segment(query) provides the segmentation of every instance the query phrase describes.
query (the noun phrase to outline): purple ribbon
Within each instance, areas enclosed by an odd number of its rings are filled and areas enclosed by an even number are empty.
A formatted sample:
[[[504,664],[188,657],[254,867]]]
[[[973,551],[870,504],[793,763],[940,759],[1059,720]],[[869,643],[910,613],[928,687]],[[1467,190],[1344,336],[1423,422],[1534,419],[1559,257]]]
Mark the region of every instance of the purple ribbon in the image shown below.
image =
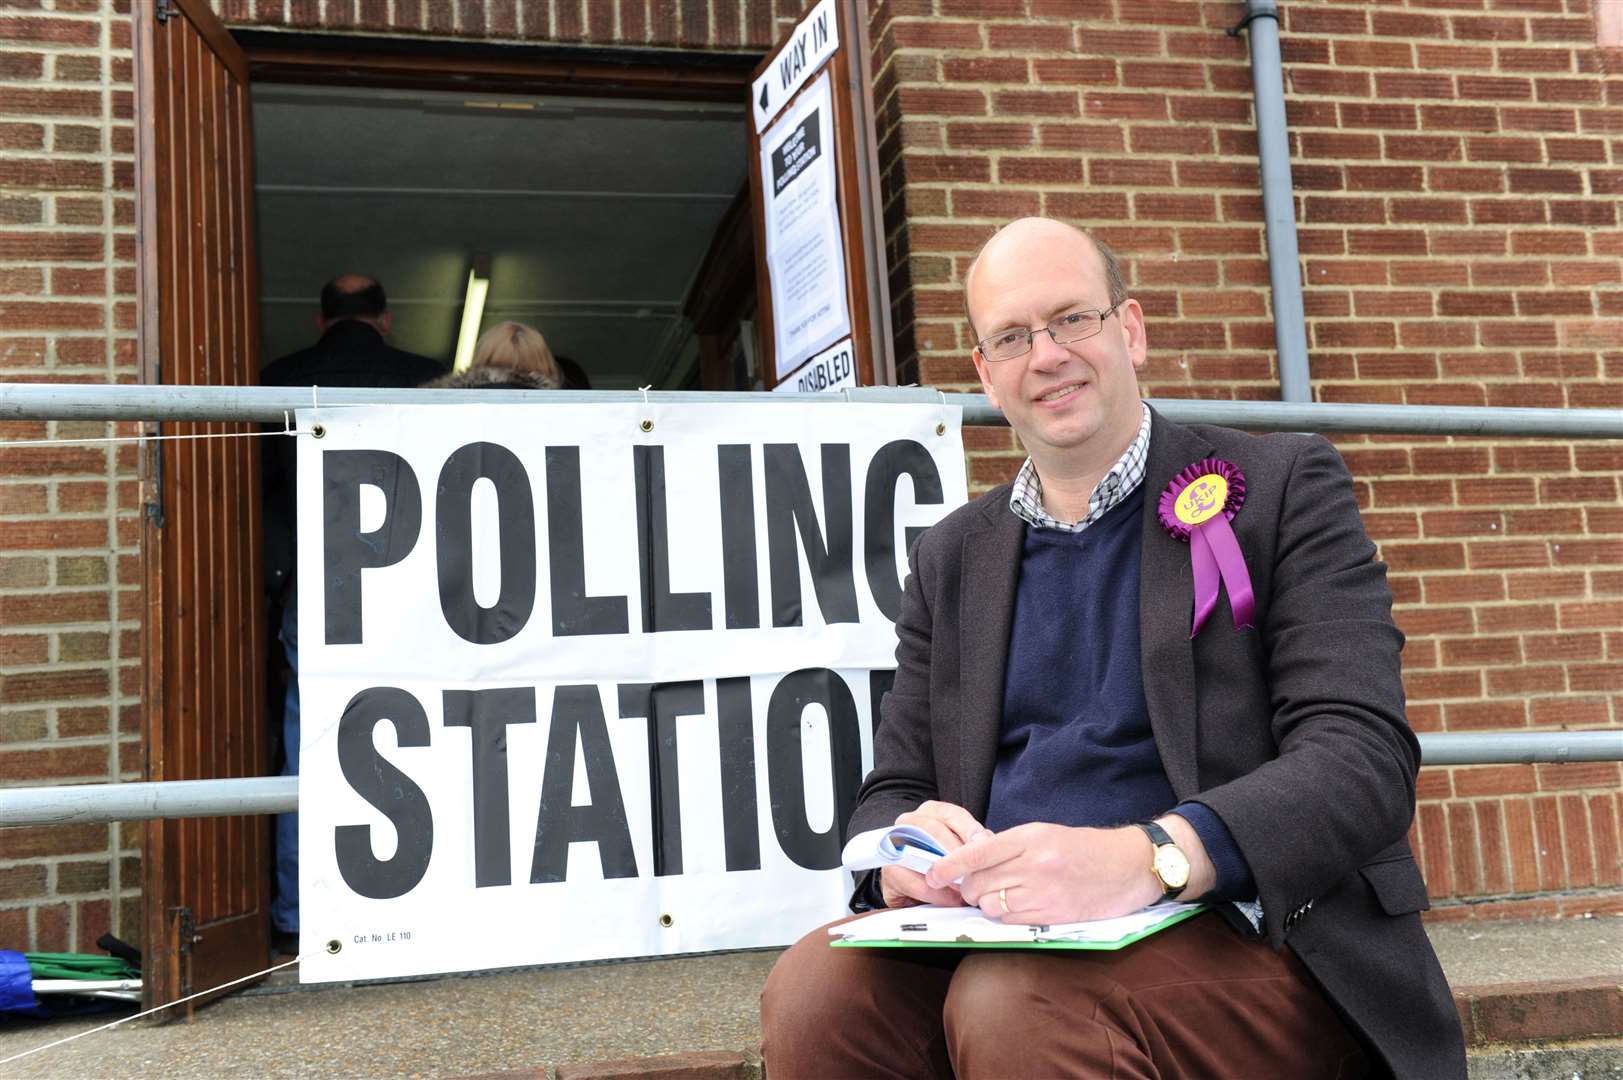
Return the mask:
[[[1195,638],[1218,604],[1220,586],[1227,586],[1235,630],[1254,628],[1256,601],[1244,558],[1229,522],[1245,500],[1245,477],[1232,463],[1211,457],[1184,469],[1170,483],[1161,496],[1158,509],[1161,525],[1172,537],[1190,544],[1194,589],[1194,611],[1190,638]],[[1179,518],[1176,509],[1179,497],[1190,484],[1213,476],[1220,477],[1228,489],[1222,509],[1193,525]]]

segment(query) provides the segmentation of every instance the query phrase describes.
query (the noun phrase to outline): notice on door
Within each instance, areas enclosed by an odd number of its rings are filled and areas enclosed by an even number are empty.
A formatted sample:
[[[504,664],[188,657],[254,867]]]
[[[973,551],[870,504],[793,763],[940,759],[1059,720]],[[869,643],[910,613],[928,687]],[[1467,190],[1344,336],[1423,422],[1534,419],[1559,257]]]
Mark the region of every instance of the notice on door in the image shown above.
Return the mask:
[[[761,155],[766,231],[766,253],[771,286],[775,342],[775,374],[780,380],[821,351],[851,332],[846,292],[844,255],[838,205],[833,148],[833,108],[829,75],[825,70],[762,137]]]

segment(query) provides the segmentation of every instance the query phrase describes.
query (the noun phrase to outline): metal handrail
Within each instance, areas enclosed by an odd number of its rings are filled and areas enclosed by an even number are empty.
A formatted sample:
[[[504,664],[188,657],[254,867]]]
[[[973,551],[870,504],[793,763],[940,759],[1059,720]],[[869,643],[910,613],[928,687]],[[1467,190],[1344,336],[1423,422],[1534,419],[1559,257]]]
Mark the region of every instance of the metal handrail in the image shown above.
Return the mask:
[[[254,777],[249,778],[32,787],[0,790],[0,828],[11,827],[289,813],[298,810],[298,777]],[[1623,760],[1623,731],[1426,733],[1419,735],[1424,766],[1517,763],[1561,763]]]
[[[385,404],[577,404],[588,403],[717,404],[885,403],[940,404],[963,407],[966,425],[1003,425],[1007,420],[982,394],[946,393],[923,387],[876,387],[818,394],[767,394],[758,392],[513,390],[272,387],[18,384],[0,384],[0,420],[281,422],[297,408]],[[1175,399],[1150,399],[1150,405],[1173,422],[1216,424],[1252,431],[1311,431],[1337,433],[1547,437],[1564,439],[1623,438],[1623,410],[1426,406]]]
[[[921,387],[878,387],[819,394],[764,394],[748,392],[628,391],[545,391],[421,389],[0,384],[0,420],[283,422],[293,410],[379,404],[579,404],[591,402],[672,404],[695,403],[782,404],[816,402],[943,404],[962,407],[965,424],[986,425],[1007,422],[982,394],[945,393]],[[1454,407],[1153,399],[1149,403],[1174,422],[1220,424],[1245,430],[1610,439],[1623,437],[1623,410]],[[0,792],[0,828],[28,825],[278,813],[297,810],[297,777],[248,778],[19,788]],[[1623,730],[1579,732],[1496,732],[1420,734],[1425,765],[1594,761],[1623,761]]]

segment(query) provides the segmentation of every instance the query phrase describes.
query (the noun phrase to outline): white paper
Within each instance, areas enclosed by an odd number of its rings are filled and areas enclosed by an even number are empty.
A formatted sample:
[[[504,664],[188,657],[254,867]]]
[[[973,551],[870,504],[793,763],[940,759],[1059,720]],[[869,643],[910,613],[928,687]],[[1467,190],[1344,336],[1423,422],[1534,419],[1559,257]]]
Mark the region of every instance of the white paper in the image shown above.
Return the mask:
[[[930,525],[966,499],[959,410],[937,405],[794,403],[764,397],[759,405],[605,404],[323,408],[324,438],[299,438],[302,981],[317,982],[785,944],[844,911],[851,878],[839,867],[841,820],[872,760],[871,713],[894,667],[895,629],[885,609],[899,598],[909,531]],[[554,620],[591,600],[624,620],[615,632],[560,634]],[[889,521],[869,521],[868,476],[895,476]],[[685,597],[709,598],[703,627],[658,629]],[[452,625],[476,605],[503,617],[478,624],[502,639],[477,644]],[[816,575],[801,525],[829,552]],[[534,581],[529,608],[497,598]],[[773,625],[787,607],[801,625]],[[785,515],[793,503],[816,521]]]
[[[842,850],[842,864],[847,870],[854,871],[873,869],[891,865],[900,865],[923,874],[946,854],[938,842],[924,830],[913,826],[897,825],[870,830],[852,837]]]
[[[1199,905],[1171,902],[1161,902],[1127,915],[1108,919],[1047,925],[1008,923],[986,918],[979,908],[926,905],[883,910],[829,929],[831,936],[853,941],[1013,942],[1030,941],[1116,942],[1133,936]]]
[[[824,71],[762,137],[761,166],[768,265],[775,344],[775,375],[780,379],[851,332],[845,275],[845,260],[837,193],[832,100],[829,74]]]

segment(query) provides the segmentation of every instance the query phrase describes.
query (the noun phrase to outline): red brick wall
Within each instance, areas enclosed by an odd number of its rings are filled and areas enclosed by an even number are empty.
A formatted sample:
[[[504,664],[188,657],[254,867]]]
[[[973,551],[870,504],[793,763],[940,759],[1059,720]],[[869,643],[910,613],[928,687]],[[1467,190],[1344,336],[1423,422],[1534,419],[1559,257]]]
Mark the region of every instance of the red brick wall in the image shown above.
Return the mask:
[[[136,378],[133,329],[134,257],[129,23],[95,1],[14,2],[0,11],[0,377],[8,381],[113,382]],[[135,460],[133,448],[93,445],[0,448],[0,784],[108,781],[139,777],[138,698],[139,617]],[[0,948],[87,949],[106,930],[139,941],[138,830],[96,825],[0,831]],[[113,433],[102,423],[0,423],[0,440],[102,437]]]
[[[1623,405],[1623,237],[1616,207],[1623,178],[1623,58],[1594,48],[1594,25],[1584,0],[1431,0],[1405,5],[1287,2],[1284,40],[1315,392],[1321,399],[1600,407]],[[1151,322],[1150,394],[1253,398],[1276,394],[1245,41],[1225,37],[1241,5],[1128,0],[882,0],[870,18],[897,334],[904,379],[967,387],[973,378],[959,321],[958,281],[970,254],[997,223],[1043,212],[1095,227],[1121,250]],[[1623,637],[1623,525],[1617,444],[1403,438],[1339,440],[1358,477],[1368,523],[1391,564],[1408,651],[1411,716],[1421,730],[1618,725]],[[129,17],[127,0],[10,0],[0,12],[0,379],[113,381],[134,379]],[[101,781],[137,776],[138,569],[133,456],[126,448],[0,449],[0,784]],[[1426,770],[1416,840],[1438,899],[1525,898],[1449,911],[1594,910],[1619,907],[1619,768],[1608,765]],[[798,0],[487,0],[216,0],[232,24],[426,36],[759,50],[791,23]],[[0,831],[0,947],[85,948],[106,928],[138,937],[137,831],[92,827]],[[1006,431],[971,428],[965,436],[978,486],[1004,478],[1020,460]],[[104,424],[0,424],[0,440],[103,435]]]
[[[1598,49],[1588,0],[1414,0],[1409,4],[1287,2],[1282,37],[1314,395],[1320,401],[1605,408],[1623,407],[1623,51]],[[883,0],[872,17],[893,295],[903,381],[976,389],[959,290],[973,251],[996,226],[1017,215],[1047,214],[1093,228],[1121,253],[1149,324],[1148,396],[1277,398],[1247,41],[1226,36],[1244,4],[1141,0]],[[1358,437],[1337,439],[1354,472],[1366,522],[1392,569],[1413,725],[1422,731],[1604,727],[1623,724],[1623,517],[1619,443]],[[1618,764],[1425,769],[1414,839],[1438,901],[1535,896],[1529,903],[1453,905],[1443,915],[1623,909]],[[984,488],[1010,477],[1022,459],[1006,430],[967,430],[972,481]]]

